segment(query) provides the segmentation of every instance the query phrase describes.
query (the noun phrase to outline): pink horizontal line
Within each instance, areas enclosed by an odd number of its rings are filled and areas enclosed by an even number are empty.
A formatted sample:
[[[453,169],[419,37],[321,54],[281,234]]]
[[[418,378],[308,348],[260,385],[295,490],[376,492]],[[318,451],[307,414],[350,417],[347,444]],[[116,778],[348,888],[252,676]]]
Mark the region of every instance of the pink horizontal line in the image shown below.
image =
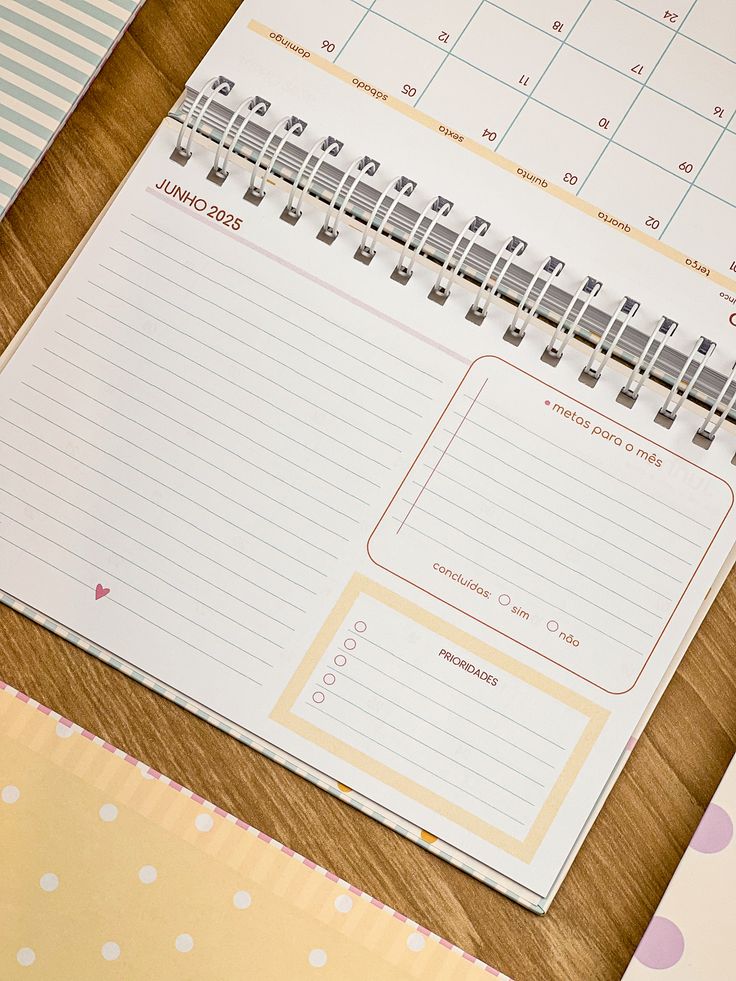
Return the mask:
[[[323,288],[387,323],[418,339],[464,365],[470,364],[470,359],[464,357],[457,352],[433,340],[426,335],[410,327],[402,322],[363,302],[353,295],[342,290],[256,244],[222,227],[193,211],[188,207],[156,192],[155,188],[147,187],[147,192],[157,199],[177,210],[188,215],[214,231],[218,231],[226,236]]]

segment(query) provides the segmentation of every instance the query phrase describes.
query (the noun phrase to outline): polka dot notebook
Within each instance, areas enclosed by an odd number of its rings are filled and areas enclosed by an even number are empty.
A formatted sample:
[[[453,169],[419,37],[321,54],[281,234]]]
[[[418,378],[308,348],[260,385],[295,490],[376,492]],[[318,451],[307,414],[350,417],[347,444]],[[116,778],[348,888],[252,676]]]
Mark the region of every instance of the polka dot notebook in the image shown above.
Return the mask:
[[[700,979],[728,979],[736,976],[734,961],[732,886],[736,875],[736,842],[734,838],[734,818],[736,814],[736,761],[734,759],[705,812],[675,875],[641,941],[623,981],[696,981]]]
[[[0,896],[0,977],[7,981],[14,978],[96,980],[105,978],[219,981],[248,978],[269,981],[311,979],[365,981],[408,981],[418,978],[454,981],[504,975],[159,773],[0,682],[0,838],[4,847],[3,886]]]

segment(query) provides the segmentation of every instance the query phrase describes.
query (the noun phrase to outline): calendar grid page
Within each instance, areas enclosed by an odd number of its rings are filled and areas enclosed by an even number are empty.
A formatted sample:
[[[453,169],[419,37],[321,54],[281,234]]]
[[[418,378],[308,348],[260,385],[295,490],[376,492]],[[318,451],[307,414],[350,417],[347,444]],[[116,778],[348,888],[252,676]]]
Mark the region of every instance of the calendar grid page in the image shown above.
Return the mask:
[[[372,0],[318,0],[304,9],[282,2],[269,5],[267,25],[311,48],[313,65],[322,59],[373,85],[379,92],[438,123],[439,131],[449,138],[519,165],[516,172],[538,186],[565,194],[567,201],[594,213],[661,252],[728,288],[736,287],[736,251],[729,230],[736,214],[733,174],[736,170],[736,34],[729,0],[632,0],[557,0],[544,6],[528,0],[458,0],[450,5],[437,0]]]

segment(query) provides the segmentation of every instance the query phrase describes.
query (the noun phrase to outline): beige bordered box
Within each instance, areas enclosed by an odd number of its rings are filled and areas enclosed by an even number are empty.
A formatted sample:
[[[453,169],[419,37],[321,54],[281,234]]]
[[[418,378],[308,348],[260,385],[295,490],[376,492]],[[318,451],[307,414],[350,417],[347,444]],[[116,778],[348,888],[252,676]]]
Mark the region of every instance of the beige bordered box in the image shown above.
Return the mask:
[[[355,574],[346,587],[273,710],[271,718],[297,734],[428,808],[524,861],[531,861],[601,732],[609,714],[607,710],[411,602],[362,574]],[[442,640],[460,647],[495,667],[585,716],[588,720],[559,775],[525,836],[520,840],[474,814],[304,719],[295,710],[295,705],[317,664],[324,655],[358,599],[365,595],[437,635]]]

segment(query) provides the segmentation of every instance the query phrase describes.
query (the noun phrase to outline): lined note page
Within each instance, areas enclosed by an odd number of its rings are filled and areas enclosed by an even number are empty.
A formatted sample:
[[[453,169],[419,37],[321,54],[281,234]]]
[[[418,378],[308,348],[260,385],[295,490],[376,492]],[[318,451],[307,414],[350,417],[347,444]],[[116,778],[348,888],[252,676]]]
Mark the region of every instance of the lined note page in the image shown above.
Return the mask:
[[[382,249],[369,267],[354,261],[349,227],[331,250],[314,237],[319,221],[282,222],[283,195],[274,187],[258,209],[243,202],[243,174],[219,187],[205,180],[212,157],[196,153],[184,169],[171,162],[171,126],[165,125],[0,376],[0,589],[61,624],[75,641],[101,646],[171,692],[180,692],[314,769],[361,791],[367,798],[540,893],[552,885],[662,673],[637,680],[733,501],[727,484],[649,438],[601,416],[601,390],[592,392],[587,406],[487,351],[504,353],[527,365],[533,337],[512,350],[493,323],[471,329],[452,307],[425,303],[421,268],[403,291],[388,278],[396,255]],[[544,376],[566,386],[568,363]],[[610,698],[635,686],[632,698]]]
[[[257,693],[293,651],[301,624],[332,585],[341,561],[364,546],[367,522],[386,498],[388,476],[408,445],[415,446],[436,413],[436,393],[446,388],[431,349],[268,256],[244,238],[201,218],[152,183],[147,189],[120,199],[3,375],[0,411],[0,548],[3,568],[18,572],[1,585],[124,657],[136,649],[156,650],[158,672],[172,667],[179,683],[202,698],[197,679],[203,675],[213,687]]]
[[[727,483],[500,359],[488,357],[476,362],[439,420],[424,449],[402,483],[369,543],[372,560],[401,578],[608,692],[621,692],[633,686],[734,500]]]

